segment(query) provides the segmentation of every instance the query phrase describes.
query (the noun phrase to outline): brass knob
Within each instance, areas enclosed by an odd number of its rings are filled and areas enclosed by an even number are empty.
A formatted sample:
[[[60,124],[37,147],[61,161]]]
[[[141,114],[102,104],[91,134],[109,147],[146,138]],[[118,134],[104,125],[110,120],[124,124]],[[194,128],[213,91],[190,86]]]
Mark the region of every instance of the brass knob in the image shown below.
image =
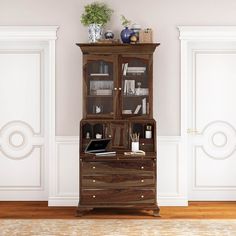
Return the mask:
[[[142,178],[141,182],[143,183],[144,181]]]
[[[119,88],[120,91],[123,89]]]
[[[96,195],[93,195],[93,198],[96,198]]]
[[[110,135],[107,137],[111,138],[113,136]]]
[[[144,198],[144,195],[141,195],[141,198]]]
[[[91,168],[96,169],[96,167],[94,166]]]
[[[114,88],[115,92],[117,89],[118,88]]]
[[[144,166],[141,166],[141,169],[144,169]]]
[[[97,181],[93,179],[93,182],[95,182]]]
[[[144,146],[146,144],[143,143],[140,145]]]

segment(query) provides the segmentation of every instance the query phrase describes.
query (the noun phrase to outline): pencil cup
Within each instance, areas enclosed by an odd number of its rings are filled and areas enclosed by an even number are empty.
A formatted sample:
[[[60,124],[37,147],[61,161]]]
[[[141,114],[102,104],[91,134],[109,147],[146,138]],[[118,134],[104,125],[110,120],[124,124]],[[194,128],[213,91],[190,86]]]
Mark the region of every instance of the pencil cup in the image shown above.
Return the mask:
[[[137,152],[139,149],[139,142],[132,142],[131,145],[131,151],[133,152]]]

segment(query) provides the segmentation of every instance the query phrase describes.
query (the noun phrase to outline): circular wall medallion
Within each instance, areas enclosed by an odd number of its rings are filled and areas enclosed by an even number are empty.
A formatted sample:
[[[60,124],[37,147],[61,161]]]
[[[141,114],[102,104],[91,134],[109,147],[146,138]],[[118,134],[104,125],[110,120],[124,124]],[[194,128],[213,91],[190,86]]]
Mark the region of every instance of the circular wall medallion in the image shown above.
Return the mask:
[[[213,134],[212,139],[212,143],[217,147],[222,147],[226,145],[227,143],[227,136],[222,132],[215,132],[217,133]]]
[[[16,131],[17,132],[12,133],[9,138],[9,144],[17,148],[18,148],[23,146],[25,142],[25,138],[24,134]]]
[[[1,147],[1,151],[8,157],[12,159],[21,159],[27,157],[32,151],[34,147],[32,143],[33,138],[34,134],[33,130],[29,125],[24,122],[20,121],[15,121],[8,123],[1,129],[0,134],[2,141]]]
[[[209,156],[215,159],[225,159],[231,156],[234,151],[235,151],[236,147],[236,131],[233,126],[228,123],[224,121],[215,121],[207,125],[203,131],[203,144],[202,148],[205,153]]]

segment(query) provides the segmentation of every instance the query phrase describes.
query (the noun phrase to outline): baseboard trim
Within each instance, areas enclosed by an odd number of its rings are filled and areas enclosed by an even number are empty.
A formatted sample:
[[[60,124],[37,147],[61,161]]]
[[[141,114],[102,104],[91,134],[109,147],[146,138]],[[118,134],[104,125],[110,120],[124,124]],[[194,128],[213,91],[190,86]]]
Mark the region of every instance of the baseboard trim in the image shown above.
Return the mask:
[[[163,206],[188,206],[188,200],[186,198],[182,198],[176,197],[177,198],[171,197],[162,197],[164,198],[160,197],[159,196],[158,204],[160,207]]]
[[[62,207],[67,206],[76,207],[78,205],[79,199],[75,197],[74,198],[72,197],[68,198],[64,197],[59,197],[55,198],[52,198],[48,199],[48,206],[51,207],[61,206]]]

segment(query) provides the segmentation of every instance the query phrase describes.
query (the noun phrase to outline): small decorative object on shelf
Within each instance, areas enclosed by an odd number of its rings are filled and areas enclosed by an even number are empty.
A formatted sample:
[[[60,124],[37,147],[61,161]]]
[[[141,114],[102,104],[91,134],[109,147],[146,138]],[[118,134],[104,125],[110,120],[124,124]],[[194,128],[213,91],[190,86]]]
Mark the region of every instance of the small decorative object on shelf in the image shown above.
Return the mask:
[[[132,35],[130,38],[130,43],[132,44],[136,44],[138,41],[138,39],[136,35]]]
[[[102,108],[104,108],[100,105],[101,106],[95,105],[94,108],[94,112],[95,114],[99,114],[102,113]]]
[[[139,42],[142,43],[152,43],[153,39],[152,30],[149,28],[142,30],[139,32]]]
[[[137,24],[133,24],[131,28],[131,29],[134,33],[135,34],[131,37],[131,43],[134,39],[135,38],[132,37],[134,37],[134,35],[136,39],[135,43],[139,42],[139,33],[141,29],[141,26]],[[133,39],[132,41],[132,38],[133,38]]]
[[[104,34],[105,39],[106,39],[110,40],[114,38],[114,34],[111,30],[107,30]]]
[[[102,138],[102,134],[98,133],[96,135],[96,139],[101,139]]]
[[[150,125],[146,125],[145,136],[146,139],[151,139],[152,137],[152,126]]]
[[[88,131],[86,134],[86,139],[90,139],[90,133]]]
[[[129,30],[128,26],[131,22],[131,21],[127,19],[124,15],[121,15],[121,19],[123,27],[124,27],[126,28],[122,30],[120,35],[121,37],[122,42],[125,43],[130,43],[130,38],[134,33],[130,28]]]
[[[131,141],[131,151],[134,152],[140,151],[139,150],[139,138],[140,134],[139,133],[135,133],[130,135],[132,143]]]
[[[137,96],[141,95],[141,82],[137,82],[137,86],[138,86],[135,90],[135,95],[137,95]]]
[[[110,19],[113,12],[113,10],[108,7],[105,3],[99,2],[95,2],[85,6],[84,9],[85,10],[81,17],[81,23],[86,26],[88,26],[89,42],[91,43],[95,43],[100,39],[102,38],[102,28]]]

